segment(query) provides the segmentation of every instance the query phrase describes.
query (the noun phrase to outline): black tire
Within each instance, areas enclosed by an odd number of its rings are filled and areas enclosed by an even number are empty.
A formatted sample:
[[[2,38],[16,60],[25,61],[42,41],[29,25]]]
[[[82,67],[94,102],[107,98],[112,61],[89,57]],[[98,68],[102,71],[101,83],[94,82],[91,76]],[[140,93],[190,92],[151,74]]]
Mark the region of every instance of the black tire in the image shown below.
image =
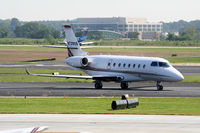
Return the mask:
[[[163,86],[162,85],[158,85],[157,88],[158,91],[162,91],[163,90]]]
[[[128,83],[126,82],[121,82],[121,89],[128,89]]]
[[[95,89],[102,89],[103,86],[101,82],[95,82]]]

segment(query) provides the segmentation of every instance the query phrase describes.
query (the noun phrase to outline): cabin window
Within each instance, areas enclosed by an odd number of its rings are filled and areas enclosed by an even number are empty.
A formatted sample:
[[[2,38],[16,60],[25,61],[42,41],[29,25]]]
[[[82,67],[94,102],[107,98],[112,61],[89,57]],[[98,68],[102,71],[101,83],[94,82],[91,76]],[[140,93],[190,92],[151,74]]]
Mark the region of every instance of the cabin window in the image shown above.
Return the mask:
[[[128,64],[129,69],[131,65],[132,64]]]
[[[113,67],[115,67],[116,63],[113,63]]]
[[[121,63],[119,63],[118,66],[119,68],[121,65]]]
[[[143,65],[143,70],[146,66],[147,65]]]
[[[135,68],[135,64],[133,64],[133,68]]]
[[[108,65],[109,66],[112,64],[109,62]]]
[[[158,63],[154,61],[151,63],[151,66],[156,67],[154,66],[158,66]]]
[[[123,66],[124,67],[127,65],[124,63]]]
[[[166,62],[159,62],[159,67],[170,67],[168,63]]]
[[[138,68],[140,68],[140,64],[139,63]]]

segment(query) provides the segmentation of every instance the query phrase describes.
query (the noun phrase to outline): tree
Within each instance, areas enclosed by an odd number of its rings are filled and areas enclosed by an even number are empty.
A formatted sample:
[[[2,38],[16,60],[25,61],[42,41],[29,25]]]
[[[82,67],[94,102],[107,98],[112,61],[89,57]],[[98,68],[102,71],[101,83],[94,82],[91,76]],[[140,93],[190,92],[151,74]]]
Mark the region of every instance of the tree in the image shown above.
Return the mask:
[[[178,37],[173,33],[168,33],[166,40],[172,41],[177,40],[178,40]]]
[[[196,27],[194,26],[192,26],[180,32],[180,40],[195,40],[196,38]]]
[[[4,27],[0,27],[0,38],[4,38],[9,37],[10,33],[9,29]]]
[[[16,26],[20,26],[20,23],[18,19],[16,18],[12,18],[10,24],[9,28],[11,32],[14,32]]]
[[[128,38],[129,38],[133,39],[138,40],[139,33],[137,32],[129,32],[128,34]]]
[[[60,36],[60,32],[52,28],[50,28],[43,24],[33,23],[34,22],[30,22],[28,23],[27,23],[22,26],[17,26],[14,31],[14,32],[16,35],[16,37],[34,38],[38,39],[43,38],[49,38],[49,36],[52,36],[54,38],[59,38]]]

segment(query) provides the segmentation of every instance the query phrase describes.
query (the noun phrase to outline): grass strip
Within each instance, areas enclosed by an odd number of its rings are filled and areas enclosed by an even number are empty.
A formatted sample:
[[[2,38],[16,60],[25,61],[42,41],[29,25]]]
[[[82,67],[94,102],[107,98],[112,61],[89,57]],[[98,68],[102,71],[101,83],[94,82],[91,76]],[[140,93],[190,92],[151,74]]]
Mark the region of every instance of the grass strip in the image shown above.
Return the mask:
[[[77,98],[68,97],[64,98],[25,98],[27,99],[21,98],[0,98],[0,113],[15,113],[19,114],[26,113],[42,113],[49,114],[47,113],[60,114],[137,114],[158,115],[200,115],[200,98],[142,98],[144,97],[139,98],[139,106],[136,108],[121,110],[112,110],[111,108],[111,104],[113,100],[118,100],[121,98]]]

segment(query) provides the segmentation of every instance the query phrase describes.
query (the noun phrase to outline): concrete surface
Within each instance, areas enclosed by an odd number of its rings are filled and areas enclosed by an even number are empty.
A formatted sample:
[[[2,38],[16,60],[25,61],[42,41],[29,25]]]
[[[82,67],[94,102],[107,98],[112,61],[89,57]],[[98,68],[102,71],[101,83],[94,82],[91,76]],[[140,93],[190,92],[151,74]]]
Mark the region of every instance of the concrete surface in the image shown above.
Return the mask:
[[[173,116],[151,115],[93,115],[71,114],[0,114],[0,130],[10,129],[23,128],[31,127],[36,126],[47,126],[50,128],[46,132],[84,132],[91,133],[200,133],[200,116]]]

